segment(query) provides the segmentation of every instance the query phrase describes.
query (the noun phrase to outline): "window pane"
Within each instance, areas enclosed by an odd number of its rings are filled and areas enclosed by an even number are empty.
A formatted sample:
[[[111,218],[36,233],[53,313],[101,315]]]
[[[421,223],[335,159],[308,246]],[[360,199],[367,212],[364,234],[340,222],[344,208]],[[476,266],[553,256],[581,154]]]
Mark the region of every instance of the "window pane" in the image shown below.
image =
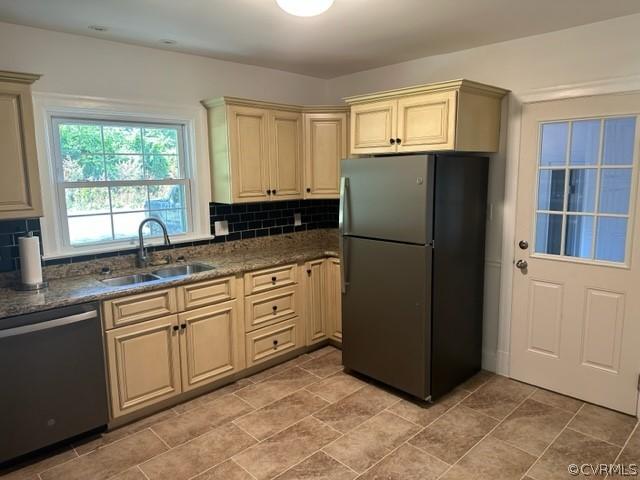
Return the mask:
[[[539,253],[556,254],[560,254],[561,250],[561,241],[562,215],[552,214],[542,214],[537,214],[536,235],[536,246],[535,251]]]
[[[145,154],[177,154],[178,146],[178,131],[174,128],[144,128],[144,150]]]
[[[185,196],[184,190],[184,186],[180,185],[159,185],[157,186],[149,186],[149,192],[150,200],[148,209],[152,211],[157,210],[180,208],[185,208],[184,200]]]
[[[165,222],[169,235],[185,233],[187,231],[186,210],[182,209],[173,209],[171,210],[161,210],[151,212],[151,215],[159,218]],[[152,234],[158,236],[162,234],[160,227],[155,223],[150,224]]]
[[[141,128],[129,126],[103,126],[104,142],[105,153],[142,153],[142,145]]]
[[[73,245],[79,245],[112,240],[112,236],[110,215],[99,215],[95,216],[75,217],[68,217],[68,222],[70,242]]]
[[[539,170],[538,210],[543,210],[562,211],[564,203],[565,170]]]
[[[63,153],[62,158],[63,176],[65,181],[71,182],[82,181],[103,181],[105,178],[105,172],[104,159],[102,155],[95,155],[68,153]]]
[[[87,215],[101,213],[109,213],[110,209],[109,204],[109,193],[108,188],[66,188],[65,193],[67,212],[68,216],[77,215]]]
[[[58,129],[61,151],[63,154],[70,153],[75,155],[96,153],[103,154],[101,128],[99,125],[84,124],[59,124]]]
[[[114,155],[106,157],[107,180],[140,180],[144,179],[144,169],[141,155]]]
[[[154,155],[150,156],[145,156],[145,163],[146,179],[155,179],[159,180],[166,179],[173,179],[182,178],[179,173],[179,166],[178,157],[175,155]]]
[[[596,165],[598,160],[600,137],[600,132],[601,120],[585,120],[583,121],[577,121],[572,124],[572,133],[570,157],[570,164],[575,165]]]
[[[111,197],[112,207],[114,212],[121,211],[128,211],[145,210],[148,203],[147,188],[146,186],[131,186],[129,187],[111,187]]]
[[[583,216],[571,215],[567,217],[567,229],[565,243],[565,255],[575,257],[588,258],[592,258],[593,228],[594,217],[588,216]]]
[[[598,219],[596,243],[596,259],[617,262],[624,262],[625,256],[625,250],[627,223],[627,219],[623,218],[607,217],[601,217]]]
[[[604,144],[603,163],[606,165],[631,165],[633,162],[634,140],[635,134],[635,117],[627,117],[625,118],[605,119],[604,130]]]
[[[600,213],[606,213],[627,214],[629,210],[630,189],[631,183],[632,169],[602,169],[601,174],[601,181],[599,207]]]
[[[595,208],[595,199],[597,172],[597,169],[570,169],[569,186],[568,211],[577,212],[593,212]]]
[[[568,123],[564,122],[562,123],[548,123],[542,125],[541,155],[540,162],[540,166],[561,166],[566,164],[566,155],[568,131]]]
[[[139,223],[148,216],[147,212],[135,212],[133,213],[121,213],[113,215],[114,231],[115,237],[116,239],[137,238],[138,234]]]

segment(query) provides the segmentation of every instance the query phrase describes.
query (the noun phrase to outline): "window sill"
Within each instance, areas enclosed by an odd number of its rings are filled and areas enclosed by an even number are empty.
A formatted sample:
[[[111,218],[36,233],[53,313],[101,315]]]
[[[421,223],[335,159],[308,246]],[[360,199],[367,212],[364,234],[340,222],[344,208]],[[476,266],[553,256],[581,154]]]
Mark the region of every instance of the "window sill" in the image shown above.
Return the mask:
[[[50,254],[43,255],[43,260],[50,260],[84,256],[96,255],[140,248],[139,247],[137,241],[132,243],[123,244],[115,246],[104,246],[92,248],[88,247],[80,247]],[[170,238],[172,245],[178,245],[205,240],[211,240],[215,238],[213,235],[192,235],[188,236],[178,236],[174,238]],[[164,242],[160,239],[145,241],[145,247],[149,247],[162,246]]]

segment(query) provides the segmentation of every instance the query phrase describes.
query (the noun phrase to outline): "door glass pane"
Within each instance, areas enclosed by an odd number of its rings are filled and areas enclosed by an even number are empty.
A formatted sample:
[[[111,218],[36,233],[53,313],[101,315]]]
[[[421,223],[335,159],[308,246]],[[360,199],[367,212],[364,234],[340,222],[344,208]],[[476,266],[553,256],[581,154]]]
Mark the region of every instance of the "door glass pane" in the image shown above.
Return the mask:
[[[572,169],[569,176],[568,211],[575,212],[593,212],[595,207],[595,198],[597,173],[597,169]]]
[[[560,123],[548,123],[542,125],[541,155],[540,162],[540,166],[563,166],[566,162],[566,155],[568,132],[568,122]]]
[[[632,169],[602,169],[601,176],[600,196],[599,205],[599,212],[606,213],[627,214],[629,210],[630,190],[631,183]]]
[[[594,217],[590,216],[571,215],[567,217],[567,227],[565,243],[565,255],[575,257],[588,258],[592,258],[593,230],[593,225]]]
[[[572,126],[572,133],[570,157],[570,165],[596,165],[598,160],[600,139],[600,132],[601,120],[585,120],[574,122]]]
[[[560,254],[561,248],[562,215],[553,214],[537,213],[536,232],[536,246],[535,250],[537,253]]]
[[[625,259],[625,249],[627,225],[627,219],[614,217],[601,217],[598,219],[596,243],[596,259],[601,260],[617,262],[623,262]]]
[[[539,170],[538,210],[542,210],[563,211],[564,201],[565,169],[560,170]]]
[[[608,165],[631,165],[633,162],[634,140],[635,134],[635,117],[628,117],[624,118],[615,118],[605,120],[604,129],[604,141],[603,164]]]

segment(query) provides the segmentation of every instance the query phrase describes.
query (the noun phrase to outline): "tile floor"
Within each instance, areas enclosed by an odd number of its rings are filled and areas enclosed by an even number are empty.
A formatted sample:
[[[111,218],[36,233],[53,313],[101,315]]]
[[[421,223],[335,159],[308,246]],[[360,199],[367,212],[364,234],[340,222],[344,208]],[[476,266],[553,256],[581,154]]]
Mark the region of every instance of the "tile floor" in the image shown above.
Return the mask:
[[[434,405],[422,406],[396,393],[342,372],[340,351],[328,346],[122,428],[55,451],[11,471],[0,472],[5,480],[94,480],[105,479],[128,480],[186,479],[209,480],[286,480],[415,479],[544,480],[572,478],[567,472],[567,464],[640,463],[640,432],[637,428],[636,419],[485,372],[480,373]]]

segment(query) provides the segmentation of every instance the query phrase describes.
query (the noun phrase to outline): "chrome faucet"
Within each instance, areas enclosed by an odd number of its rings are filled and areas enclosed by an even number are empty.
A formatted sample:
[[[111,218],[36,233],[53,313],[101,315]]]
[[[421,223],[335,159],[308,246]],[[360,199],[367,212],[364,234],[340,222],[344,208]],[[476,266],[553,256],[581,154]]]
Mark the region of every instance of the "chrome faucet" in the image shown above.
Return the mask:
[[[163,232],[164,240],[164,245],[170,245],[170,241],[166,225],[162,220],[156,217],[147,217],[140,223],[139,228],[139,249],[137,259],[137,267],[144,267],[148,266],[149,262],[147,251],[144,245],[143,228],[147,223],[152,222],[156,222],[161,228]]]

